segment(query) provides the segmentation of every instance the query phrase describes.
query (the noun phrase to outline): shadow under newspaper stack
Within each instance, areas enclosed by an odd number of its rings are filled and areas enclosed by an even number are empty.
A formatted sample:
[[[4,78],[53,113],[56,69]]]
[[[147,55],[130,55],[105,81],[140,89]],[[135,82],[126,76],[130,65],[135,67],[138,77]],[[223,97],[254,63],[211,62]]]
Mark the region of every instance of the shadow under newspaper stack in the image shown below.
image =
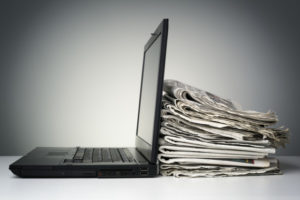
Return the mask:
[[[286,144],[288,140],[288,130],[282,127],[278,128],[269,127],[279,121],[274,112],[263,113],[254,111],[245,111],[230,101],[219,97],[215,95],[180,82],[172,80],[164,81],[163,107],[161,111],[162,125],[160,130],[159,149],[158,157],[160,164],[160,173],[165,176],[205,177],[228,176],[255,175],[260,175],[281,174],[277,159],[268,157],[270,154],[274,154],[277,148]]]

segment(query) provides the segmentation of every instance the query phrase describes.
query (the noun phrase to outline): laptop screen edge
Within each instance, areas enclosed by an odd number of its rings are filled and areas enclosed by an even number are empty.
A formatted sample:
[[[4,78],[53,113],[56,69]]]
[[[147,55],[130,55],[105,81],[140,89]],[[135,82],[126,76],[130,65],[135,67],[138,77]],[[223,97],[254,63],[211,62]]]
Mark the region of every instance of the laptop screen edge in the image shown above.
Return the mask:
[[[157,163],[158,146],[158,142],[160,127],[160,115],[161,111],[162,95],[164,76],[165,65],[166,53],[168,33],[168,19],[163,19],[163,20],[152,35],[153,36],[149,39],[144,48],[143,66],[141,84],[140,90],[139,105],[137,125],[135,145],[137,150],[151,163]],[[145,59],[145,54],[146,52],[161,34],[161,44],[159,62],[159,68],[157,84],[156,104],[155,107],[153,135],[152,140],[152,145],[146,142],[143,138],[138,135],[138,129],[140,114],[141,99],[142,89],[143,78]]]

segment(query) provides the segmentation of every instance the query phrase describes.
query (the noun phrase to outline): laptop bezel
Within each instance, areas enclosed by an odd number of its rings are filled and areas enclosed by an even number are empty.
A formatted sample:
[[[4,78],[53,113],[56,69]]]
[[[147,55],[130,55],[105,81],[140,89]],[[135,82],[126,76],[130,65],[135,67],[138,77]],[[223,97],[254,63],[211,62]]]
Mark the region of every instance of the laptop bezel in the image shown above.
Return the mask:
[[[137,124],[135,145],[137,150],[151,163],[155,164],[157,160],[158,148],[158,140],[160,128],[160,121],[161,123],[160,117],[162,102],[162,94],[164,77],[165,63],[167,43],[168,33],[168,19],[163,19],[163,20],[152,35],[144,47],[143,62],[142,75],[140,89],[139,103]],[[154,122],[154,131],[153,136],[152,145],[148,144],[145,140],[138,135],[138,129],[140,109],[141,97],[143,80],[143,76],[145,60],[145,55],[147,51],[151,46],[154,42],[161,34],[161,46],[160,51],[159,68],[158,79],[156,99],[155,113]]]

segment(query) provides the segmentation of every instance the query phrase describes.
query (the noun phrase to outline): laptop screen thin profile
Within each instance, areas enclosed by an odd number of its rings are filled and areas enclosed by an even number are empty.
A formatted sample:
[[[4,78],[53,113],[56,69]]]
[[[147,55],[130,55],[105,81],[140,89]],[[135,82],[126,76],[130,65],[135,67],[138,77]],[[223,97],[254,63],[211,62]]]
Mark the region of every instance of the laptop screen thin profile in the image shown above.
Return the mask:
[[[168,19],[164,19],[157,28],[154,33],[151,34],[151,37],[146,44],[144,48],[143,66],[142,73],[140,92],[138,115],[136,135],[136,148],[148,161],[152,163],[156,163],[157,159],[158,147],[158,141],[160,125],[160,115],[162,96],[165,62],[167,41],[168,31]],[[155,62],[156,57],[157,55],[157,63],[153,65],[153,58]],[[158,49],[158,45],[160,45]],[[152,59],[152,61],[148,62]]]

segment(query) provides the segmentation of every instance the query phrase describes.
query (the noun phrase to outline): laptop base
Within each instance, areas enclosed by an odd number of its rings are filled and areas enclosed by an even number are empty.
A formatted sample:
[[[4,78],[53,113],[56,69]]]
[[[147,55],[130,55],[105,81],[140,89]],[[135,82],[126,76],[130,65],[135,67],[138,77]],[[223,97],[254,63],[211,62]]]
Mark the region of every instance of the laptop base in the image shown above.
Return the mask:
[[[42,147],[38,147],[9,166],[9,168],[16,176],[27,178],[73,178],[93,178],[97,177],[106,178],[117,178],[152,177],[157,176],[158,170],[156,164],[151,164],[146,160],[143,157],[135,148],[125,148],[131,152],[134,162],[115,161],[93,162],[88,163],[84,162],[75,162],[73,163],[65,161],[75,156],[78,148],[60,148]],[[102,148],[106,150],[111,148]]]

